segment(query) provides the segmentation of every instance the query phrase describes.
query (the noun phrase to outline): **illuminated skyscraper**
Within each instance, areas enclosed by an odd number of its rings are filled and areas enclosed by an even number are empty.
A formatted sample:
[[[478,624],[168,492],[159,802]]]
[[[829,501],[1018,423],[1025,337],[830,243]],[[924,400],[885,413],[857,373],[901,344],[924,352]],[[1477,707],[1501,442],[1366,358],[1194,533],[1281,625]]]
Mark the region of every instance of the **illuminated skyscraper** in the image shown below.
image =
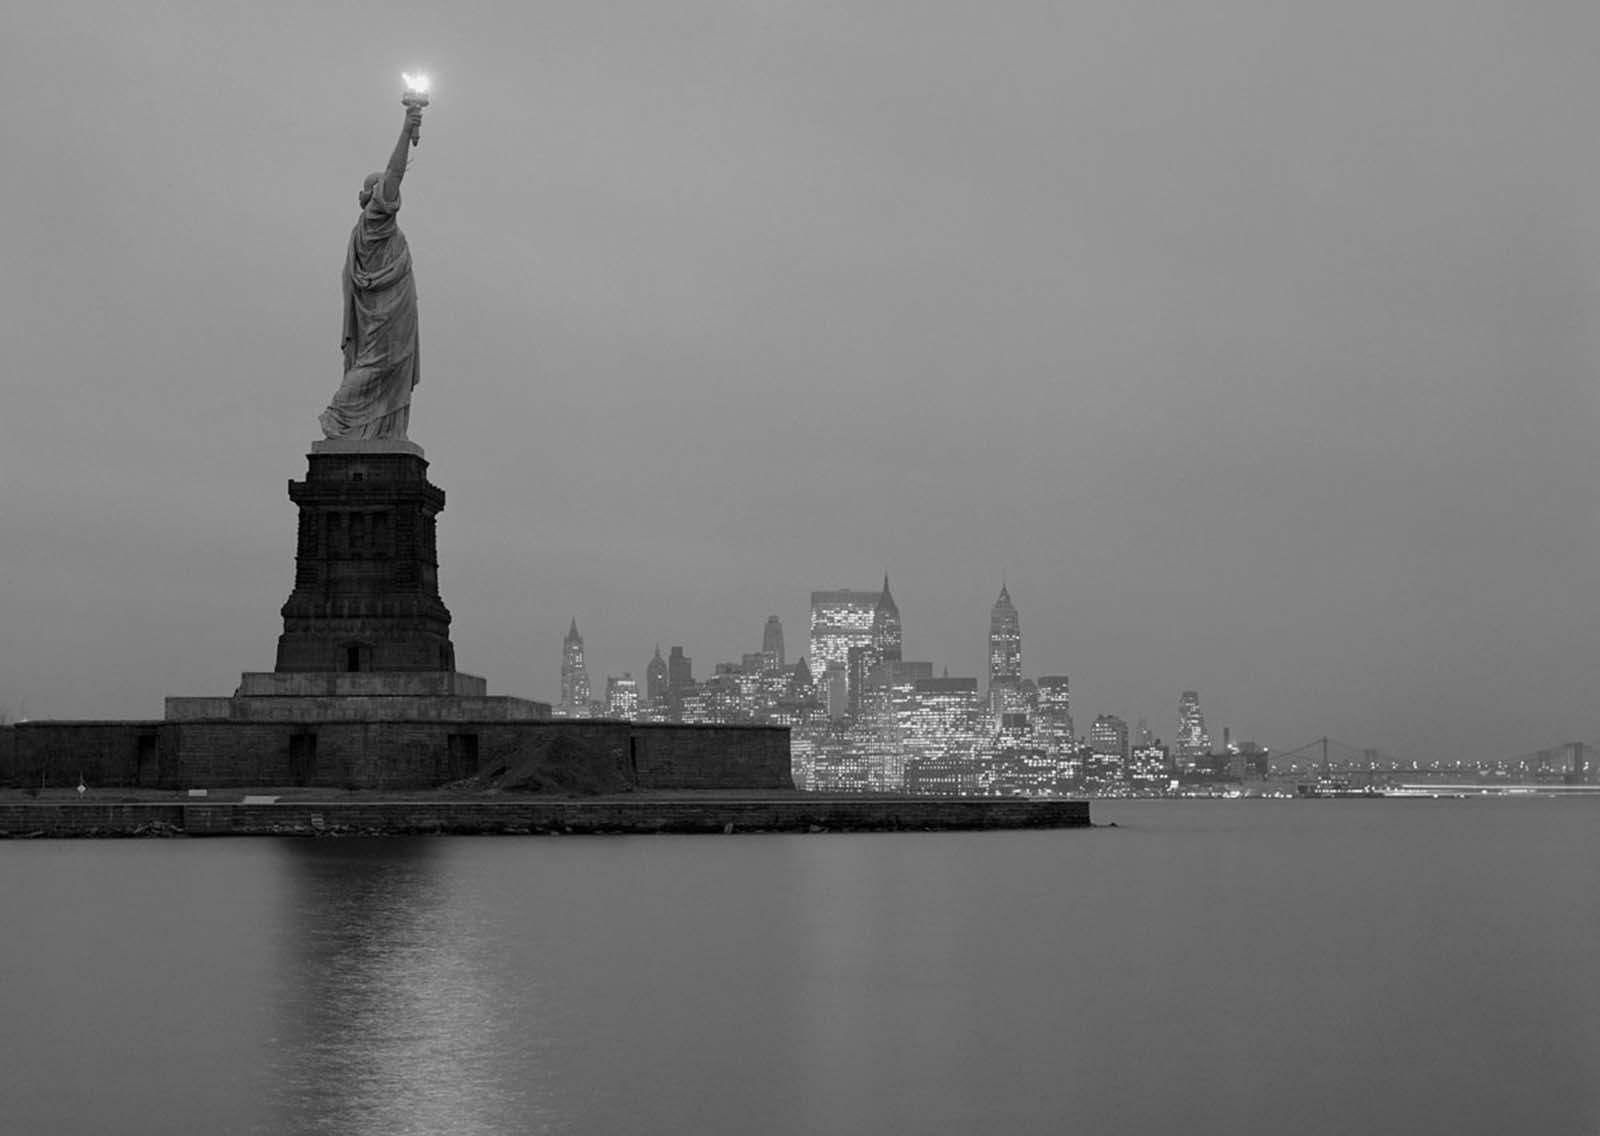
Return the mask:
[[[794,665],[785,670],[785,697],[798,702],[817,702],[818,694],[806,657],[802,656]]]
[[[810,662],[812,673],[825,692],[830,714],[837,718],[846,714],[852,693],[849,683],[850,651],[853,646],[870,653],[873,640],[873,627],[880,593],[842,589],[812,592],[811,599]],[[858,671],[869,669],[858,654]]]
[[[877,663],[864,677],[862,694],[858,701],[855,733],[867,756],[871,789],[883,791],[898,791],[902,789],[909,721],[915,702],[916,681],[933,678],[933,665],[928,662],[898,660]]]
[[[1074,725],[1070,710],[1070,692],[1068,676],[1040,676],[1037,684],[1038,696],[1036,715],[1036,734],[1049,753],[1055,754],[1071,748],[1074,740]]]
[[[767,618],[763,634],[762,654],[764,658],[764,671],[782,671],[786,665],[783,632],[781,622],[775,613]]]
[[[712,675],[702,681],[694,682],[681,696],[680,721],[709,724],[730,724],[755,721],[762,677],[759,667],[748,669],[741,663],[715,663]]]
[[[584,660],[583,640],[576,629],[575,617],[563,641],[563,657],[561,671],[561,708],[567,717],[583,717],[589,714],[590,685]]]
[[[991,689],[997,686],[1020,686],[1022,674],[1021,643],[1019,616],[1004,584],[998,598],[991,611],[989,642],[989,680]]]
[[[944,678],[914,679],[911,699],[904,723],[904,737],[908,757],[942,757],[952,754],[970,762],[986,733],[977,686],[977,678]]]
[[[874,601],[866,643],[851,641],[846,652],[845,680],[847,713],[854,715],[861,712],[863,696],[869,675],[883,663],[899,663],[902,659],[902,625],[899,611],[890,591],[886,572],[882,589]],[[852,612],[852,621],[860,617]],[[858,597],[866,593],[852,593]]]
[[[900,613],[890,592],[888,576],[885,572],[882,590],[875,606],[872,627],[872,665],[888,662],[899,662],[902,658],[903,637]]]
[[[1020,626],[1017,611],[1011,600],[1007,587],[1003,584],[1000,594],[991,611],[989,642],[989,695],[990,711],[996,725],[1005,713],[1023,711],[1021,695],[1022,670]]]
[[[1166,747],[1152,738],[1133,746],[1126,771],[1128,780],[1144,788],[1159,787],[1170,778],[1169,754]]]
[[[668,672],[667,665],[661,654],[657,643],[653,657],[646,668],[646,702],[650,710],[664,713],[667,705]]]
[[[1090,755],[1085,772],[1086,779],[1103,785],[1121,779],[1127,766],[1129,754],[1129,733],[1127,723],[1115,715],[1101,715],[1096,717],[1089,734]]]
[[[1209,754],[1211,745],[1201,710],[1197,691],[1183,691],[1180,700],[1180,722],[1175,747],[1180,769],[1186,772],[1193,772]]]
[[[870,788],[870,779],[866,756],[852,743],[850,726],[842,722],[826,722],[812,731],[815,747],[811,785],[812,789],[824,792],[861,792]]]
[[[606,717],[632,720],[638,716],[639,705],[637,681],[631,677],[631,673],[625,673],[621,676],[608,676],[606,690]]]
[[[915,679],[900,721],[904,760],[903,782],[908,793],[962,794],[976,792],[980,749],[987,731],[976,678],[941,678]]]
[[[849,648],[853,646],[871,647],[872,627],[880,593],[841,589],[829,591],[816,591],[811,594],[810,663],[813,673],[818,674],[835,667],[842,670],[847,667]]]
[[[852,645],[848,652],[846,669],[844,674],[846,706],[848,715],[858,715],[866,676],[872,670],[872,653],[870,647]]]

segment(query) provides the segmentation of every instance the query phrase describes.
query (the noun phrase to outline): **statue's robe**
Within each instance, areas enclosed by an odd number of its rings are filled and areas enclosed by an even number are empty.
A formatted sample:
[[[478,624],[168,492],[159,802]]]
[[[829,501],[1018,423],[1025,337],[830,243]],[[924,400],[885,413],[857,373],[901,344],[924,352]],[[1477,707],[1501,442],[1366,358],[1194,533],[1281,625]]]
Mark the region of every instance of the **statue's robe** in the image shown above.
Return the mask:
[[[343,381],[320,420],[326,437],[359,439],[406,438],[412,389],[419,381],[419,347],[417,305],[409,246],[395,219],[400,205],[398,186],[392,201],[382,198],[384,179],[380,176],[351,234],[344,273]]]

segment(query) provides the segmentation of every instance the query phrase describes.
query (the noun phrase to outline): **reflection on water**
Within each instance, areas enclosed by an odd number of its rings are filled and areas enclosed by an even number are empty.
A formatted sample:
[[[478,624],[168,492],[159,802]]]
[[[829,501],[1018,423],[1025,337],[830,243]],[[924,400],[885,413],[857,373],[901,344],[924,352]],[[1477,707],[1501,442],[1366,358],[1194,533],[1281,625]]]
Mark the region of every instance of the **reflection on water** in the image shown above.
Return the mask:
[[[1600,857],[1600,801],[1105,803],[1096,809],[1121,827],[1086,832],[623,838],[14,842],[0,848],[0,1133],[647,1133],[1296,1132],[1594,1133],[1600,1130],[1599,907],[1591,881]]]
[[[530,1050],[538,1032],[515,1020],[495,989],[496,957],[486,933],[493,923],[439,866],[442,843],[434,838],[374,841],[288,841],[281,845],[288,878],[278,937],[276,1021],[272,1068],[281,1129],[372,1136],[411,1133],[505,1133],[538,1123],[540,1067]]]

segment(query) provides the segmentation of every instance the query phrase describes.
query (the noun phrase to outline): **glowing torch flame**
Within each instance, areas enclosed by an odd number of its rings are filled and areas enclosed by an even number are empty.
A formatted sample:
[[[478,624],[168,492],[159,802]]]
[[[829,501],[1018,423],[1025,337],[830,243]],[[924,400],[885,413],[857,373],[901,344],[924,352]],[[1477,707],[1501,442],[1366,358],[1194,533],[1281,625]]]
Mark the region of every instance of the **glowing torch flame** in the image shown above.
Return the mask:
[[[407,89],[400,100],[408,108],[423,108],[429,105],[428,93],[430,86],[430,81],[427,75],[421,73],[414,75],[407,73],[401,73]],[[420,125],[412,132],[411,143],[413,147],[420,143]]]

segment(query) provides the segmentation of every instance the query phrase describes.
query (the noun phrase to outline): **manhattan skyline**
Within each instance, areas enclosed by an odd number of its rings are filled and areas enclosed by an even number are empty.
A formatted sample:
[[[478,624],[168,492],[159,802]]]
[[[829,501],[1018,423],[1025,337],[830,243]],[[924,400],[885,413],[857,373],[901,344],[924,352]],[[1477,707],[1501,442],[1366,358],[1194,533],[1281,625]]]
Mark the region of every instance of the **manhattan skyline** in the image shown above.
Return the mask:
[[[761,696],[739,699],[733,718],[711,717],[706,721],[775,720],[809,727],[828,720],[852,720],[867,709],[861,705],[864,688],[879,683],[937,677],[974,683],[988,727],[983,742],[992,742],[1002,714],[1016,710],[1046,726],[1053,709],[1070,718],[1068,675],[1035,672],[1025,665],[1020,617],[1005,583],[990,612],[987,673],[975,675],[952,674],[948,664],[935,659],[905,659],[902,619],[886,574],[880,590],[832,589],[812,592],[808,636],[785,663],[785,632],[779,616],[772,614],[764,621],[761,648],[730,659],[698,660],[682,643],[671,646],[673,656],[684,660],[680,681],[691,687],[713,682],[725,671],[750,675],[792,671],[798,662],[805,662],[805,691],[789,689],[780,708],[769,703],[776,686]],[[639,683],[631,671],[591,674],[584,640],[575,618],[561,641],[561,694],[550,702],[558,715],[581,717],[634,716],[634,712],[619,715],[598,692],[616,682]],[[1195,690],[1184,690],[1170,732],[1174,751],[1187,760],[1213,751]],[[667,714],[668,670],[658,643],[643,671],[648,681],[634,711],[650,717]],[[881,663],[902,669],[895,680],[876,670]],[[659,669],[659,699],[648,682],[651,671]],[[702,720],[681,717],[675,703],[669,720]],[[798,709],[804,709],[803,722],[789,718]],[[1157,742],[1164,731],[1156,729],[1149,740]],[[1137,715],[1142,731],[1146,716]]]
[[[291,577],[295,510],[285,497],[338,375],[339,261],[362,176],[380,165],[403,69],[431,68],[436,95],[405,191],[428,366],[411,425],[450,501],[439,522],[440,578],[461,666],[501,693],[555,700],[561,637],[576,616],[593,676],[643,672],[654,644],[682,644],[701,668],[760,648],[763,620],[779,615],[796,658],[809,591],[893,580],[909,657],[984,676],[990,606],[1003,580],[1023,613],[1025,672],[1071,675],[1075,712],[1148,718],[1166,736],[1180,691],[1200,690],[1209,724],[1290,746],[1322,732],[1401,756],[1487,759],[1600,735],[1596,393],[1600,362],[1600,157],[1585,114],[1600,98],[1587,46],[1600,39],[1600,12],[1576,3],[1361,2],[1305,12],[1227,0],[1200,13],[1129,4],[807,6],[394,4],[379,28],[356,13],[31,5],[0,42],[6,226],[0,315],[8,378],[0,424],[0,713],[37,718],[146,717],[170,694],[227,694],[241,671],[266,670]]]

